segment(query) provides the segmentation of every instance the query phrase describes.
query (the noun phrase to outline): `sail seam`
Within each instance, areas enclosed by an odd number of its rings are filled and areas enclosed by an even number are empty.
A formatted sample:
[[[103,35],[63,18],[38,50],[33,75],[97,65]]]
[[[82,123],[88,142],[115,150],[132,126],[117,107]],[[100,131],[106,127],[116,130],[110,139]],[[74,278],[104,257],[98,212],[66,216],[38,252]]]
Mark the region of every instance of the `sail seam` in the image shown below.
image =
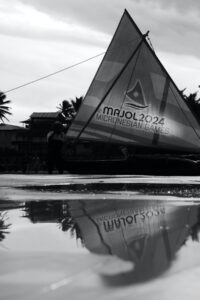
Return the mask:
[[[99,227],[97,223],[88,213],[85,207],[85,205],[84,201],[80,200],[80,202],[82,205],[82,209],[86,217],[87,216],[88,218],[94,225],[95,226],[98,233],[101,241],[102,243],[105,247],[110,255],[112,255],[112,251],[110,247],[105,241],[103,237]]]
[[[84,126],[81,130],[79,134],[76,138],[76,142],[78,140],[85,129],[88,125],[95,114],[110,92],[113,87],[114,87],[118,80],[121,76],[125,70],[129,63],[137,52],[140,47],[142,43],[145,38],[145,35],[143,35],[141,40],[140,42],[129,58],[128,60],[123,67],[115,79],[106,93],[100,102],[95,109]]]
[[[141,52],[141,49],[142,43],[141,43],[138,53],[136,51],[137,55],[137,56],[135,64],[133,70],[132,70],[130,78],[128,84],[127,83],[127,88],[125,90],[123,99],[120,109],[120,112],[122,108],[125,101],[126,95],[127,90],[129,89],[130,83],[132,79],[133,75],[135,71],[136,66]],[[113,127],[109,140],[109,144],[110,143],[115,129],[116,128],[117,120],[116,118],[116,120]],[[133,57],[132,60],[134,57],[133,55]]]
[[[169,94],[170,82],[169,78],[167,77],[166,76],[166,81],[165,85],[162,99],[159,112],[160,115],[163,115],[166,107],[168,94]],[[157,145],[159,141],[159,138],[160,134],[158,133],[154,133],[154,134],[152,142],[153,145]]]
[[[115,39],[115,37],[122,22],[124,15],[127,13],[125,9],[123,16],[122,16],[118,25],[113,36],[106,52],[96,72],[94,77],[95,79],[103,63],[104,59],[105,59],[108,52],[111,47],[112,44],[114,39]],[[84,102],[84,101],[89,92],[91,87],[93,83],[93,81],[92,81],[87,91],[86,95],[83,100],[83,104]],[[76,137],[75,141],[79,141],[78,140],[80,136],[80,134]],[[75,122],[79,114],[77,114],[74,119]],[[71,124],[69,128],[68,130],[70,130],[71,126]]]

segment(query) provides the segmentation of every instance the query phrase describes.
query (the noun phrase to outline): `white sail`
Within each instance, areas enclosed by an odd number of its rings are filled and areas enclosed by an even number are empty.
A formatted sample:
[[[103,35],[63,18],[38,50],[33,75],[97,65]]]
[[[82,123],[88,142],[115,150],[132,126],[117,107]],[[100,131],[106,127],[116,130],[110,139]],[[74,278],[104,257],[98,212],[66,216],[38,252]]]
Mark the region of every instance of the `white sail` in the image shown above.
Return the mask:
[[[173,81],[168,74],[131,18],[127,11],[125,11],[113,38],[100,66],[94,78],[76,117],[67,133],[68,137],[94,141],[98,141],[148,147],[198,152],[200,148],[200,127],[192,113],[181,96]]]

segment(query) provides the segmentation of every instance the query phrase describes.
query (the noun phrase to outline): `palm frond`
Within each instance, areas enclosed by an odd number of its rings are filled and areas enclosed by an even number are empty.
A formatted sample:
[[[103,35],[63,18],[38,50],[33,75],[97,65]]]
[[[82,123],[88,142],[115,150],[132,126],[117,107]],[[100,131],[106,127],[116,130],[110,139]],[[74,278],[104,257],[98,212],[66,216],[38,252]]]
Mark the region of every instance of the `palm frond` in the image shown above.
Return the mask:
[[[7,105],[11,103],[11,101],[9,100],[4,100],[6,99],[6,95],[2,92],[0,92],[0,119],[3,123],[5,119],[6,120],[9,121],[7,117],[5,116],[7,115],[11,115],[13,114],[9,111],[10,109],[11,108]]]
[[[4,100],[0,99],[0,105],[10,104],[12,102],[10,100],[2,101]]]

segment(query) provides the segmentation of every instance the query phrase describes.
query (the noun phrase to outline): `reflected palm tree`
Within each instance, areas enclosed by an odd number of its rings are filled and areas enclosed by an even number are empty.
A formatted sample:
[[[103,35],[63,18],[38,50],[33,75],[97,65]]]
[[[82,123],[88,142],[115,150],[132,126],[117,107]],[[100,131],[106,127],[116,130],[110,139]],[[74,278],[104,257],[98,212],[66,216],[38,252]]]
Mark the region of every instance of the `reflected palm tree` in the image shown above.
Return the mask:
[[[76,238],[76,240],[80,240],[82,245],[84,245],[84,242],[79,225],[75,222],[74,223],[74,219],[71,216],[69,212],[67,217],[65,214],[65,216],[61,223],[61,227],[62,231],[69,231],[71,235],[71,236]]]
[[[9,233],[9,230],[8,229],[10,228],[11,224],[8,224],[7,212],[0,212],[0,242],[7,236],[5,235]]]
[[[26,217],[30,219],[32,223],[45,223],[43,222],[52,223],[58,223],[61,230],[65,232],[66,231],[70,231],[71,236],[76,237],[76,239],[81,241],[83,244],[83,240],[81,234],[80,229],[78,225],[73,219],[69,211],[68,201],[31,201],[25,203],[24,211],[25,213],[24,217]]]

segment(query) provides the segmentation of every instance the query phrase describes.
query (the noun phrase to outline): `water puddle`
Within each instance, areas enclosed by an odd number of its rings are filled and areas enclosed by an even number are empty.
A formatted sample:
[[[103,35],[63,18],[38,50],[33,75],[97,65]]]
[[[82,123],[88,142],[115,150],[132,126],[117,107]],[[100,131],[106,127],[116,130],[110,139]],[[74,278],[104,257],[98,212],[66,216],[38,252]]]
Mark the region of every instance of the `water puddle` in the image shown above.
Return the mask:
[[[108,289],[120,287],[135,286],[158,280],[165,282],[166,278],[170,278],[177,274],[184,277],[184,272],[200,265],[200,246],[199,242],[200,220],[200,201],[193,201],[125,200],[83,200],[53,201],[0,201],[0,283],[2,294],[5,298],[12,299],[13,294],[15,299],[25,299],[37,296],[37,299],[44,299],[53,291],[57,291],[70,286],[75,291],[75,287],[81,291],[85,287],[91,289],[99,287]],[[87,287],[86,278],[90,278],[91,287]]]

